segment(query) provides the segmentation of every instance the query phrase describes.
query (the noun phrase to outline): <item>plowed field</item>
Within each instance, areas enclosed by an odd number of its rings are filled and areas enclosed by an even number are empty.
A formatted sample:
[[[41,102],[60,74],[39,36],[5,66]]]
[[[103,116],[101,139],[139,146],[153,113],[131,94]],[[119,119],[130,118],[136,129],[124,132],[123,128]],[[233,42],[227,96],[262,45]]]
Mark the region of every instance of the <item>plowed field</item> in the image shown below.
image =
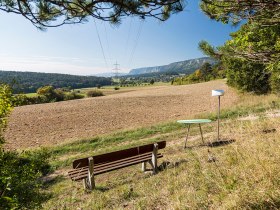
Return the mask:
[[[9,119],[8,127],[5,133],[6,141],[6,147],[10,149],[21,149],[41,146],[58,144],[67,141],[91,137],[101,134],[110,133],[119,130],[136,128],[172,120],[183,119],[187,119],[196,114],[204,112],[215,111],[217,108],[217,98],[211,96],[211,89],[224,89],[226,93],[221,100],[222,108],[232,106],[237,100],[237,95],[225,85],[224,81],[212,81],[210,82],[190,85],[178,86],[157,86],[153,87],[137,88],[133,91],[101,97],[45,104],[24,106],[15,108],[12,113]]]

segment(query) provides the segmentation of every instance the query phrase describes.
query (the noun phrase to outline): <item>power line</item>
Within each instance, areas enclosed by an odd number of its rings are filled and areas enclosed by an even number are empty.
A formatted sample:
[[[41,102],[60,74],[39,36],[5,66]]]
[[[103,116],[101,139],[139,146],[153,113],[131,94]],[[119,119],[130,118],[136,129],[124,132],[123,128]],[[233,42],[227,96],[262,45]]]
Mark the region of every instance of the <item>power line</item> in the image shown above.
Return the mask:
[[[111,53],[109,46],[109,43],[107,33],[106,23],[102,23],[104,24],[105,34],[107,44],[107,48],[109,56],[109,57],[110,62],[112,58]]]
[[[139,25],[138,31],[136,37],[133,49],[132,50],[129,61],[129,67],[128,65],[129,69],[132,63],[135,51],[138,44],[138,43],[141,33],[143,26],[144,21],[141,21],[141,23]]]
[[[103,47],[99,33],[95,19],[93,19],[95,24],[96,31],[98,36],[99,43],[101,47],[103,56],[107,69],[108,69],[108,65],[105,55]]]
[[[127,54],[128,43],[130,39],[131,29],[132,22],[132,18],[130,18],[130,22],[129,26],[128,35],[126,40],[125,51],[124,55],[126,58]]]

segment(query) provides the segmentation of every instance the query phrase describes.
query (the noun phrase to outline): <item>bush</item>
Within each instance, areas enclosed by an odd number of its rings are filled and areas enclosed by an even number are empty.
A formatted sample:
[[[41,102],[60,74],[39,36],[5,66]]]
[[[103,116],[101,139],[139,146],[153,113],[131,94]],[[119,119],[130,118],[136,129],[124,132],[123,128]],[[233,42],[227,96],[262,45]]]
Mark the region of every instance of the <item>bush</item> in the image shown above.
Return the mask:
[[[280,93],[280,73],[276,72],[273,72],[270,78],[270,82],[269,80],[271,86],[272,92],[279,95]]]
[[[114,87],[114,90],[119,90],[121,88],[118,87]]]
[[[41,192],[42,182],[39,178],[50,170],[50,167],[47,161],[49,157],[49,153],[43,150],[33,153],[29,152],[25,152],[20,154],[16,152],[6,151],[1,150],[0,153],[0,209],[31,209],[39,206],[49,197]]]
[[[64,95],[64,100],[71,100],[84,98],[84,95],[80,94],[76,92],[70,92],[72,93],[68,93]]]
[[[268,93],[271,89],[269,82],[270,74],[270,73],[266,71],[265,66],[262,64],[252,62],[244,61],[240,59],[227,58],[225,62],[227,69],[227,82],[229,85],[234,87],[242,91],[247,92],[252,92],[258,94],[263,94]]]
[[[11,88],[6,85],[0,85],[0,209],[31,209],[39,206],[47,197],[41,193],[41,188],[42,184],[39,178],[50,170],[50,167],[48,163],[49,154],[46,150],[42,150],[35,152],[26,152],[20,153],[9,151],[3,151],[2,146],[5,142],[2,134],[6,127],[7,123],[6,119],[10,112],[13,104],[17,104],[16,99],[12,94]]]
[[[91,90],[87,92],[87,97],[95,97],[104,96],[103,92],[102,92],[98,90]]]

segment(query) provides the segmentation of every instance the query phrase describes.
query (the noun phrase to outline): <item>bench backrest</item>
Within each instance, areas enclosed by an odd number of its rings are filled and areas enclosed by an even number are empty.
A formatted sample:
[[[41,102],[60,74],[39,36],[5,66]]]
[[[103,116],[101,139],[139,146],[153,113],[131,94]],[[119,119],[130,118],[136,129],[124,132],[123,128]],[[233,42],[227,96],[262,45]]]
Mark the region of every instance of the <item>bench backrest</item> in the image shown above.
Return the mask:
[[[94,164],[98,164],[120,160],[126,158],[132,157],[138,155],[147,153],[152,152],[154,147],[154,143],[146,145],[145,145],[118,151],[108,153],[99,155],[93,156]],[[85,158],[74,160],[73,164],[73,168],[79,168],[88,166],[88,158],[89,157]],[[156,142],[158,145],[158,149],[162,149],[166,147],[166,141],[162,141],[160,142]]]

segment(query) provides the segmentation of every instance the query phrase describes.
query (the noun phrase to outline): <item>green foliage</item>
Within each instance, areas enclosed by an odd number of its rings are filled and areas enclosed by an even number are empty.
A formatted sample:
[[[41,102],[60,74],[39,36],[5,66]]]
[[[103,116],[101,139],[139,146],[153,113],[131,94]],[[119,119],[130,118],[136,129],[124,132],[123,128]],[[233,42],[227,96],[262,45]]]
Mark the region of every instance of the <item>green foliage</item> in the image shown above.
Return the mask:
[[[102,92],[99,90],[91,90],[86,93],[87,97],[95,97],[104,96],[103,92]]]
[[[41,193],[42,182],[39,178],[50,170],[50,167],[47,161],[50,155],[45,151],[39,151],[34,153],[28,152],[24,152],[20,154],[10,151],[5,151],[1,150],[0,153],[0,209],[29,209],[34,208],[40,206],[41,203],[47,199],[47,195]]]
[[[114,90],[119,90],[120,88],[116,86],[115,88],[114,86]]]
[[[232,86],[242,91],[249,92],[253,92],[257,94],[261,94],[268,93],[271,89],[269,82],[270,77],[270,73],[265,70],[265,66],[262,64],[251,62],[246,61],[239,59],[232,59],[226,58],[225,57],[224,62],[227,68],[227,83]]]
[[[223,51],[223,54],[227,54],[239,58],[241,57],[249,61],[254,62],[260,62],[266,64],[272,64],[279,63],[280,57],[280,25],[271,26],[267,27],[263,27],[258,24],[247,23],[242,26],[238,31],[231,34],[232,39],[226,42],[224,46],[220,49]]]
[[[184,7],[184,1],[180,0],[174,0],[168,1],[164,0],[156,1],[153,0],[137,1],[126,0],[118,1],[111,0],[102,2],[98,1],[55,1],[47,0],[41,1],[33,0],[29,1],[21,0],[0,0],[0,10],[11,13],[20,14],[27,19],[34,25],[40,29],[44,29],[47,27],[56,27],[65,24],[69,24],[82,23],[87,21],[89,17],[91,17],[105,21],[108,21],[116,25],[120,24],[122,18],[128,16],[137,16],[142,19],[146,17],[152,17],[163,21],[169,18],[171,14],[182,11]]]
[[[243,25],[239,31],[231,34],[233,39],[226,42],[223,46],[216,48],[212,47],[211,52],[214,52],[213,57],[220,59],[222,68],[226,70],[228,84],[240,90],[260,94],[267,93],[271,91],[271,90],[276,93],[279,89],[277,82],[277,73],[280,68],[274,68],[278,65],[273,60],[279,56],[274,46],[277,41],[275,34],[270,36],[268,34],[266,39],[264,35],[260,35],[266,31],[270,31],[271,27],[254,31],[250,31],[257,28],[250,25]],[[259,61],[256,57],[257,47],[259,47],[260,51],[267,50],[267,54],[263,57],[262,56],[263,61]],[[208,54],[208,44],[202,43],[199,48],[206,54]],[[254,56],[250,59],[250,53],[245,52],[249,49],[254,52]],[[270,50],[275,53],[270,54]],[[275,66],[273,68],[269,68],[269,66]]]
[[[69,93],[65,93],[64,96],[63,100],[71,100],[80,99],[84,98],[84,95],[82,94],[77,93],[79,92],[73,91]]]
[[[150,83],[152,86],[155,82],[155,80],[153,79],[152,80],[151,78]]]
[[[80,99],[84,97],[85,96],[74,91],[70,92],[69,91],[68,89],[54,89],[54,87],[50,86],[45,86],[40,88],[37,91],[38,97],[32,97],[28,100],[29,104],[45,103],[52,102],[69,100]]]
[[[280,90],[278,83],[279,81],[278,77],[280,68],[280,33],[279,10],[280,2],[275,0],[262,2],[261,4],[257,1],[231,1],[227,0],[223,1],[213,0],[202,0],[201,7],[204,12],[211,18],[226,23],[240,23],[243,19],[248,19],[245,24],[242,25],[238,31],[231,34],[232,39],[228,41],[222,46],[216,48],[204,41],[200,42],[199,47],[205,54],[217,59],[221,61],[223,67],[227,72],[228,84],[229,84],[241,90],[258,93],[267,93],[271,90],[276,93]]]
[[[215,48],[215,47],[210,45],[207,41],[203,40],[199,42],[199,44],[198,48],[202,51],[203,51],[204,54],[213,58],[219,59],[220,58],[218,52]]]
[[[201,77],[205,80],[203,81],[209,81],[210,79],[209,77],[211,76],[213,69],[212,71],[212,67],[211,64],[210,64],[206,62],[206,63],[203,64],[200,69],[201,73]]]
[[[231,23],[235,25],[241,22],[245,19],[249,20],[253,23],[257,23],[264,27],[269,26],[278,25],[280,21],[279,18],[280,12],[279,10],[280,4],[279,0],[259,1],[254,1],[240,0],[236,1],[228,0],[201,0],[201,5],[200,3],[201,8],[205,14],[211,18],[224,23]]]
[[[280,93],[280,72],[275,71],[273,72],[272,73],[270,79],[269,77],[270,81],[269,80],[270,84],[273,94],[274,93],[275,93],[279,95]]]
[[[6,118],[12,109],[12,105],[22,103],[15,101],[20,97],[13,97],[12,90],[8,85],[2,84],[0,87],[0,129],[0,169],[0,209],[29,209],[40,206],[40,203],[45,200],[46,197],[40,191],[41,186],[40,175],[46,174],[50,169],[48,162],[49,155],[46,151],[42,150],[35,152],[24,152],[20,154],[16,152],[8,151],[4,151],[2,147],[4,140],[2,135],[7,123]]]
[[[0,151],[1,149],[1,144],[3,144],[4,140],[2,134],[6,126],[7,121],[6,117],[8,116],[12,109],[13,99],[12,91],[10,87],[8,85],[4,84],[0,84]]]
[[[41,87],[37,90],[37,94],[40,95],[44,96],[46,97],[48,101],[61,101],[62,98],[63,100],[63,98],[62,94],[60,90],[56,91],[55,90],[53,86],[43,86],[45,87]]]
[[[215,79],[224,78],[224,71],[220,69],[220,65],[218,64],[216,64],[212,66],[210,63],[207,62],[203,64],[200,69],[197,70],[193,73],[189,75],[182,77],[178,77],[173,79],[172,82],[173,85],[180,85],[198,83],[204,81],[209,81]]]

